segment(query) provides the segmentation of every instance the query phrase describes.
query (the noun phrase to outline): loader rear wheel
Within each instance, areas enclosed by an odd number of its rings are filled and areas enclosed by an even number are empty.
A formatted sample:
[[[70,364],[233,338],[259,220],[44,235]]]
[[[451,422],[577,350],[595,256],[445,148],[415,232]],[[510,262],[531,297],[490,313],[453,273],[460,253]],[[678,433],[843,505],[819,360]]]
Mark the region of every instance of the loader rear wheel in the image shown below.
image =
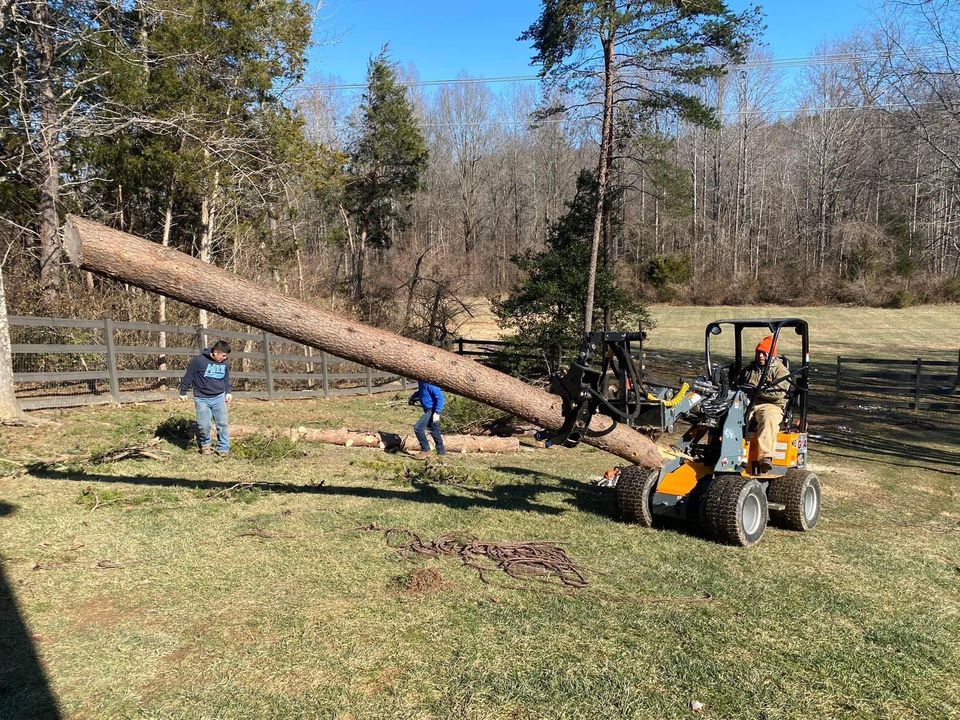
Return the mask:
[[[635,523],[644,527],[651,527],[653,523],[652,500],[659,475],[659,470],[650,470],[636,466],[629,466],[622,469],[616,487],[616,502],[621,518],[628,522]]]
[[[796,469],[788,471],[782,478],[771,481],[767,493],[769,502],[785,505],[785,510],[770,510],[771,523],[779,527],[799,531],[810,531],[817,525],[821,509],[821,487],[816,474],[810,471]]]
[[[707,530],[719,541],[733,545],[746,546],[754,545],[762,536],[767,524],[768,515],[767,498],[762,486],[757,480],[737,475],[720,475],[714,477],[704,496],[703,503],[703,516]]]

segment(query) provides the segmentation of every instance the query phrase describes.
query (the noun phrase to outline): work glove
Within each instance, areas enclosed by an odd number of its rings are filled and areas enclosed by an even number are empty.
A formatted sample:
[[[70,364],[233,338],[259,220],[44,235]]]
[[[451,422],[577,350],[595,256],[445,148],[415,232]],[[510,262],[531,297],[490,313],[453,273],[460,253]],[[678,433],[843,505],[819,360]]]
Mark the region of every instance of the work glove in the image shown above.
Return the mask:
[[[416,406],[419,402],[418,398],[414,393],[408,400],[408,405],[412,406]]]
[[[181,401],[185,401],[188,400],[188,395],[184,394],[180,394],[179,396],[179,400]]]
[[[431,419],[433,423],[439,423],[440,421],[440,415],[438,412],[434,412],[432,415]]]
[[[227,393],[225,396],[225,401],[228,403],[230,403],[232,399],[232,395],[231,393]]]

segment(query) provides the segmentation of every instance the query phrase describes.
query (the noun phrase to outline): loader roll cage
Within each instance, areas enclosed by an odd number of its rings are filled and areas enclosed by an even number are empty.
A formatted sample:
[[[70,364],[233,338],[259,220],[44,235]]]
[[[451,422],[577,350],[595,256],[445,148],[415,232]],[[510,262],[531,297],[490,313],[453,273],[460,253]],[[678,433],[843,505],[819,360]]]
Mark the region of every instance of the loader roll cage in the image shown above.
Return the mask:
[[[705,333],[705,375],[675,388],[647,376],[642,365],[642,346],[646,335],[642,332],[594,332],[585,336],[577,358],[564,374],[550,375],[550,391],[562,398],[564,423],[558,432],[537,432],[538,439],[574,447],[587,435],[591,417],[596,413],[605,414],[617,423],[672,431],[675,422],[685,417],[695,422],[697,417],[713,426],[722,421],[737,396],[746,397],[747,413],[763,391],[786,380],[788,384],[784,426],[795,425],[800,432],[806,432],[809,361],[809,341],[807,321],[795,318],[769,319],[718,320],[707,325]],[[802,358],[795,370],[791,370],[788,359],[783,357],[789,373],[775,382],[766,382],[770,366],[769,358],[756,387],[742,386],[740,378],[745,367],[753,358],[751,346],[749,360],[744,355],[744,330],[759,329],[773,336],[775,346],[785,330],[800,335]],[[723,365],[717,363],[711,353],[711,342],[730,328],[734,334],[735,355],[733,364]]]
[[[768,331],[773,336],[773,346],[777,347],[782,332],[788,328],[801,338],[801,359],[798,368],[792,369],[787,364],[788,374],[775,383],[766,381],[770,365],[770,357],[762,372],[760,380],[755,388],[746,389],[751,407],[761,392],[785,380],[789,381],[788,402],[787,411],[790,412],[795,404],[799,417],[798,430],[805,433],[807,426],[807,393],[809,386],[809,340],[808,325],[806,321],[798,318],[786,318],[777,320],[763,319],[719,320],[708,324],[705,331],[706,370],[708,377],[716,380],[725,370],[731,379],[738,379],[748,363],[744,362],[744,353],[743,330],[748,329],[760,329]],[[735,360],[733,366],[722,366],[715,363],[711,355],[711,339],[721,335],[727,325],[734,331]]]

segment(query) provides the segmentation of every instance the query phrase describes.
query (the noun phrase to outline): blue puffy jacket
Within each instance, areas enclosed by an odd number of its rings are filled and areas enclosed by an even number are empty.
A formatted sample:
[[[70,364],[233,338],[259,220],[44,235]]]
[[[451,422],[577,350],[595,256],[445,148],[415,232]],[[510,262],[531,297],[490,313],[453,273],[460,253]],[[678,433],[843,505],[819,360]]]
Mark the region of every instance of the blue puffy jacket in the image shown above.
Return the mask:
[[[438,386],[421,381],[418,381],[418,389],[411,397],[411,403],[415,402],[419,402],[425,411],[441,413],[445,405],[445,397],[443,392]]]

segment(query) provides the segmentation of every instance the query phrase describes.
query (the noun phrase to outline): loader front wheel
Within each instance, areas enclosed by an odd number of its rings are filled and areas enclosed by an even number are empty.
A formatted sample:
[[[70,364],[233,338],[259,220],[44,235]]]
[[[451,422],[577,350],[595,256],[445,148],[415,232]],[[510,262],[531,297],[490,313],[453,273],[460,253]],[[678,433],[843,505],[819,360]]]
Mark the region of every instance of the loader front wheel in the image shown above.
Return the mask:
[[[784,505],[784,510],[771,510],[771,523],[782,528],[799,531],[810,531],[817,525],[821,509],[821,488],[817,475],[810,471],[795,469],[787,472],[783,477],[771,481],[767,493],[769,502]]]
[[[762,486],[757,480],[737,475],[720,475],[714,477],[703,498],[703,516],[707,530],[718,540],[731,545],[752,546],[761,538],[766,527],[768,518],[767,497]]]
[[[621,470],[615,491],[617,507],[621,517],[625,521],[637,524],[643,527],[653,527],[652,500],[659,476],[659,470],[650,470],[636,466],[627,466]]]

